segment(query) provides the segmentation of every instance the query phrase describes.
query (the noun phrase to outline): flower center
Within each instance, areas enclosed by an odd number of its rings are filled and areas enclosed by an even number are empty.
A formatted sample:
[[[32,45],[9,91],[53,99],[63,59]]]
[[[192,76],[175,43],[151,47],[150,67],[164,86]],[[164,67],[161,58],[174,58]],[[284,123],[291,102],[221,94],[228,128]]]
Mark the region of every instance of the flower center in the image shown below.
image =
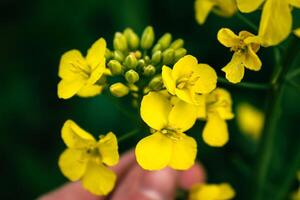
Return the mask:
[[[173,140],[177,140],[181,139],[181,136],[179,132],[173,129],[169,128],[165,128],[160,131],[163,135],[164,135],[168,137]]]
[[[195,75],[193,71],[191,71],[191,72],[180,77],[176,82],[176,88],[181,89],[182,89],[194,86],[200,77]]]
[[[78,73],[87,78],[90,76],[91,72],[85,69],[85,65],[86,66],[90,67],[84,63],[83,64],[80,60],[76,60],[74,63],[70,63],[71,67],[72,65],[71,71],[75,72],[73,73]]]
[[[102,157],[97,147],[93,146],[91,147],[90,147],[86,149],[86,153],[90,158],[91,159],[95,161],[96,163],[101,164],[102,162]]]

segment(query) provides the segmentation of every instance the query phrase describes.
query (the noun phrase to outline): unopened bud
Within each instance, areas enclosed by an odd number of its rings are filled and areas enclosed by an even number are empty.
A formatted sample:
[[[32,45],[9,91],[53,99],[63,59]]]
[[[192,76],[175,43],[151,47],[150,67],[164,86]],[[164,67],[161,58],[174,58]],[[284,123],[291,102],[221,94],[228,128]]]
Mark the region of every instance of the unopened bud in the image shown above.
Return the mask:
[[[124,34],[127,40],[129,48],[132,50],[136,50],[138,48],[139,44],[139,38],[135,32],[131,29],[130,28],[127,28],[124,30]]]
[[[176,50],[175,49],[174,58],[175,62],[176,62],[181,58],[186,55],[187,51],[185,48],[180,48]]]
[[[156,70],[156,69],[153,65],[149,65],[145,67],[144,68],[144,75],[147,76],[153,76],[155,74]]]
[[[166,33],[158,40],[158,44],[160,44],[162,49],[163,50],[169,47],[170,44],[172,40],[172,35],[170,33]]]
[[[145,65],[145,63],[144,59],[140,59],[139,61],[138,59],[138,63],[137,68],[139,69],[143,69]]]
[[[147,27],[146,27],[142,35],[141,40],[141,48],[146,50],[151,48],[154,42],[155,37],[153,27],[149,26]]]
[[[120,61],[118,62],[123,62],[124,60],[124,56],[122,52],[118,50],[114,51],[114,56],[113,56],[115,60]]]
[[[131,69],[132,70],[130,70],[125,73],[125,79],[126,79],[128,83],[134,83],[138,81],[139,79],[139,74],[135,71]]]
[[[129,88],[125,85],[123,83],[117,82],[119,83],[112,84],[110,87],[110,91],[113,95],[117,97],[121,97],[126,96],[129,92]]]
[[[142,53],[140,51],[136,51],[135,50],[134,55],[137,59],[140,59],[142,57]]]
[[[117,32],[114,37],[113,44],[115,50],[126,51],[128,47],[127,45],[127,41],[125,36],[122,33],[118,32]]]
[[[110,60],[108,63],[109,68],[113,76],[114,75],[118,75],[122,73],[122,66],[119,61],[115,60]]]
[[[107,48],[106,47],[105,54],[106,61],[111,60],[109,59],[113,58],[113,53]]]
[[[138,62],[135,56],[131,54],[130,54],[125,58],[125,62],[124,63],[128,70],[129,69],[136,69],[138,63],[136,62]]]
[[[175,50],[182,47],[184,44],[184,40],[182,39],[177,39],[171,43],[170,48],[173,48]]]
[[[158,64],[161,60],[162,56],[162,52],[160,51],[156,51],[153,55],[152,53],[151,63],[154,65]]]
[[[169,48],[170,49],[165,50],[163,53],[163,64],[167,65],[172,63],[174,60],[174,50]]]
[[[163,81],[161,76],[160,75],[155,77],[150,81],[150,82],[148,86],[149,86],[150,90],[152,90],[157,91],[162,89],[163,85]]]
[[[162,50],[161,44],[157,44],[159,43],[155,44],[152,50],[152,54],[156,52],[157,51]]]

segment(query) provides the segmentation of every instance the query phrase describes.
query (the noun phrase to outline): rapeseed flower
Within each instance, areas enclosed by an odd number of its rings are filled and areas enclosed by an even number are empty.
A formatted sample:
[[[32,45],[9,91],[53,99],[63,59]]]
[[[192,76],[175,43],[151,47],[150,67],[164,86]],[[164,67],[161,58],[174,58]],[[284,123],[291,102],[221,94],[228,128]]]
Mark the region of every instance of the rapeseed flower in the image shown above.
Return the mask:
[[[62,80],[58,83],[58,97],[61,98],[66,99],[70,98],[76,94],[82,97],[87,97],[94,96],[102,92],[103,86],[96,83],[98,82],[106,71],[105,62],[105,56],[106,44],[105,39],[101,38],[95,42],[88,51],[85,59],[78,50],[71,50],[63,54],[60,62],[59,71],[59,76]]]
[[[240,11],[243,12],[248,13],[252,12],[256,10],[264,3],[260,22],[259,31],[258,35],[262,38],[262,46],[271,46],[276,45],[283,41],[283,40],[287,38],[291,31],[292,27],[292,15],[291,10],[292,12],[291,6],[295,7],[300,8],[300,0],[237,0],[237,5]]]
[[[230,17],[234,15],[236,13],[237,9],[236,3],[235,0],[196,0],[195,3],[195,7],[196,19],[199,24],[203,24],[206,20],[207,17],[211,11],[220,16],[225,17]]]
[[[229,200],[234,198],[235,196],[235,192],[231,185],[227,183],[222,183],[220,184],[197,184],[193,186],[189,194],[189,200]]]
[[[206,64],[199,64],[196,58],[190,55],[187,55],[177,61],[172,69],[166,66],[163,66],[162,71],[162,76],[164,84],[169,93],[178,97],[182,100],[188,103],[193,104],[198,104],[198,99],[200,94],[206,94],[210,92],[216,88],[217,78],[216,72],[213,68]]]
[[[260,71],[262,64],[260,59],[256,54],[260,47],[260,38],[247,31],[241,31],[238,36],[228,28],[223,28],[219,30],[217,37],[220,43],[229,48],[234,53],[230,62],[224,67],[222,69],[226,74],[226,78],[233,83],[239,83],[242,79],[244,75],[244,68],[246,68],[255,71]]]
[[[72,181],[81,180],[84,188],[96,195],[107,195],[113,188],[117,178],[115,173],[106,166],[112,166],[118,163],[119,158],[117,140],[115,135],[111,132],[104,136],[101,136],[98,142],[92,135],[79,127],[76,123],[71,120],[67,120],[64,125],[61,132],[63,141],[68,147],[61,155],[59,159],[59,166],[63,174]]]
[[[174,169],[185,170],[191,167],[194,163],[197,151],[197,142],[191,137],[187,136],[184,132],[191,128],[195,124],[196,116],[194,106],[183,101],[179,100],[173,103],[166,93],[160,92],[151,92],[143,97],[140,110],[143,121],[153,129],[153,134],[142,139],[137,145],[135,151],[137,161],[142,168],[149,170],[159,170],[168,166]]]

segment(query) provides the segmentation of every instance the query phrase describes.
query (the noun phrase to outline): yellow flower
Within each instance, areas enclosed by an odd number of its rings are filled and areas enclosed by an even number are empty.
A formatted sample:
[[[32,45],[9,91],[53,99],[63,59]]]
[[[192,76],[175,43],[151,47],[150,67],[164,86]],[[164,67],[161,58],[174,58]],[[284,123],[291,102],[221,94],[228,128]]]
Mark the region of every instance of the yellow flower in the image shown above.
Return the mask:
[[[223,17],[230,17],[234,15],[236,13],[237,9],[237,8],[236,4],[234,0],[196,0],[195,3],[196,20],[197,20],[199,24],[203,24],[205,21],[210,12],[212,11],[216,14]]]
[[[193,105],[185,103],[184,101],[176,101],[174,105],[172,103],[170,98],[166,94],[158,92],[151,92],[143,97],[140,110],[142,119],[154,130],[152,135],[146,137],[139,141],[135,150],[137,161],[142,168],[149,170],[158,170],[168,166],[174,169],[183,170],[190,168],[194,163],[197,151],[197,145],[195,140],[191,137],[187,136],[184,132],[191,128],[195,122],[196,118],[195,110]]]
[[[262,39],[262,46],[271,46],[276,45],[283,41],[290,34],[292,26],[292,17],[291,10],[290,6],[292,6],[300,8],[300,0],[237,0],[237,5],[240,11],[248,13],[256,10],[264,3],[260,22],[259,31],[259,35]]]
[[[197,99],[199,96],[199,94],[203,94],[211,92],[212,90],[216,88],[217,78],[216,72],[213,68],[206,64],[199,64],[196,58],[190,55],[187,55],[177,61],[172,69],[166,66],[163,66],[162,71],[162,76],[164,84],[170,94],[177,96],[185,102],[193,104],[197,104]]]
[[[94,96],[98,94],[103,90],[103,86],[96,83],[102,76],[105,72],[106,69],[105,64],[105,58],[104,56],[106,48],[106,44],[105,39],[101,38],[95,42],[88,51],[87,56],[84,58],[81,53],[77,50],[71,50],[63,54],[60,62],[59,71],[59,76],[62,80],[58,83],[58,97],[61,98],[66,99],[70,98],[76,94],[82,97],[87,97]]]
[[[202,136],[204,141],[209,145],[215,147],[219,147],[223,146],[228,142],[229,138],[228,128],[227,127],[226,120],[232,119],[235,116],[232,112],[232,100],[229,92],[224,89],[220,88],[216,88],[214,91],[209,94],[205,95],[204,100],[204,106],[198,107],[198,118],[207,120],[207,121],[204,127]]]
[[[81,180],[84,188],[85,188],[92,193],[98,195],[107,195],[113,188],[116,181],[116,174],[105,166],[112,166],[118,163],[119,158],[117,140],[115,135],[111,132],[104,136],[101,136],[98,142],[92,135],[80,128],[76,123],[71,120],[67,120],[62,129],[62,138],[67,146],[68,147],[61,155],[59,159],[59,166],[63,174],[72,181]]]
[[[298,37],[300,37],[300,28],[294,30],[294,34]]]
[[[235,192],[231,185],[227,183],[222,183],[220,184],[197,184],[193,186],[189,194],[189,200],[229,200],[234,198],[235,196]]]
[[[227,47],[232,51],[234,51],[231,61],[224,67],[222,69],[226,74],[226,78],[233,83],[237,83],[241,81],[244,75],[244,67],[251,70],[256,71],[260,71],[262,63],[259,58],[256,54],[260,47],[260,38],[246,31],[242,31],[237,35],[227,28],[223,28],[219,30],[217,37],[220,43]]]
[[[247,134],[255,139],[257,139],[260,137],[264,122],[264,113],[259,110],[251,105],[247,103],[242,103],[238,105],[237,110],[237,121],[240,129],[243,133]]]

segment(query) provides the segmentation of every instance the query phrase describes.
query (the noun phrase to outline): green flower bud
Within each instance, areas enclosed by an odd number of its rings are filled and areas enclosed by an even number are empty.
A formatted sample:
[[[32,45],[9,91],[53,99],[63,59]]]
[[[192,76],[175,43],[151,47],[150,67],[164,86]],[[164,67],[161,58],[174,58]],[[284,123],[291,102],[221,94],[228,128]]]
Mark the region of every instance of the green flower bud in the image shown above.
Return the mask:
[[[153,65],[149,65],[145,67],[144,68],[144,75],[147,76],[151,76],[155,74],[156,70],[156,69]]]
[[[138,69],[140,70],[144,68],[145,64],[145,63],[144,59],[142,59],[138,60],[137,70]]]
[[[154,77],[149,83],[148,85],[150,90],[158,91],[162,89],[163,85],[163,81],[161,75],[157,75],[159,76]]]
[[[113,84],[110,86],[110,90],[111,94],[117,97],[122,97],[128,94],[129,92],[129,88],[125,85],[122,83],[118,82],[118,83]]]
[[[125,59],[125,63],[124,61],[125,66],[129,69],[136,69],[138,62],[135,56],[131,54],[129,54]]]
[[[127,40],[129,48],[132,50],[136,50],[138,48],[139,44],[139,38],[137,34],[131,29],[130,28],[127,28],[124,30],[124,34]]]
[[[176,50],[175,49],[174,58],[175,62],[179,60],[181,58],[186,55],[187,51],[185,48],[180,48]]]
[[[151,63],[154,65],[158,64],[161,60],[162,56],[162,52],[159,50],[160,51],[156,51],[153,55],[152,53]]]
[[[135,71],[131,69],[132,70],[130,70],[125,73],[125,79],[126,79],[128,83],[134,83],[138,81],[139,79],[139,74]]]
[[[175,42],[174,40],[170,46],[170,48],[174,49],[175,50],[182,47],[184,44],[184,40],[182,39],[176,39]]]
[[[152,54],[156,52],[157,51],[162,50],[161,44],[155,44],[152,50]]]
[[[107,61],[113,58],[113,54],[107,47],[105,51],[105,55],[106,61]]]
[[[174,60],[174,50],[169,48],[170,49],[165,50],[163,53],[163,64],[167,64],[165,65],[171,64]]]
[[[114,56],[113,56],[115,60],[120,61],[118,62],[123,62],[124,60],[124,55],[121,51],[117,50],[115,51],[114,52]]]
[[[113,44],[115,50],[126,51],[128,49],[126,37],[121,33],[120,32],[116,32],[114,37]]]
[[[122,72],[122,66],[120,62],[116,60],[110,60],[108,64],[110,70],[113,76],[114,75],[120,75]]]
[[[146,50],[151,48],[154,42],[155,37],[153,27],[149,26],[147,27],[146,27],[142,35],[141,40],[141,48]]]
[[[136,51],[135,50],[134,55],[137,59],[140,59],[142,57],[142,53],[140,51]]]
[[[166,33],[158,40],[158,44],[160,44],[162,49],[163,50],[169,47],[170,44],[172,40],[172,35],[170,33]]]
[[[145,63],[149,63],[150,61],[150,57],[148,56],[146,56],[144,57]]]

